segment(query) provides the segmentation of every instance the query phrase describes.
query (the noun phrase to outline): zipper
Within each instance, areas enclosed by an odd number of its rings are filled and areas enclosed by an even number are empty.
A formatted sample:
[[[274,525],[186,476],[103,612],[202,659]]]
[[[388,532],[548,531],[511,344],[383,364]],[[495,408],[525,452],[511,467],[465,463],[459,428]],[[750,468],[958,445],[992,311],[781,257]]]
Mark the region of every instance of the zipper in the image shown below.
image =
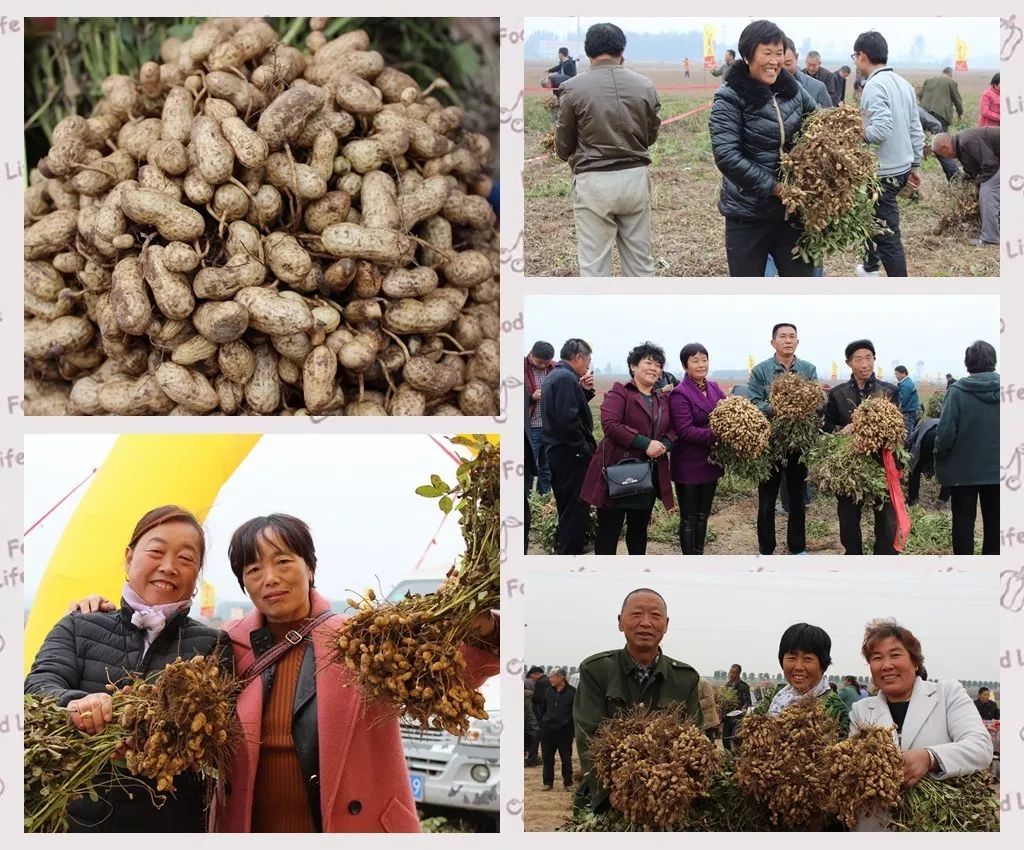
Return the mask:
[[[784,120],[774,91],[772,94],[772,100],[775,110],[780,133],[779,144],[780,166],[781,168],[781,161],[784,154],[784,143],[785,139]]]

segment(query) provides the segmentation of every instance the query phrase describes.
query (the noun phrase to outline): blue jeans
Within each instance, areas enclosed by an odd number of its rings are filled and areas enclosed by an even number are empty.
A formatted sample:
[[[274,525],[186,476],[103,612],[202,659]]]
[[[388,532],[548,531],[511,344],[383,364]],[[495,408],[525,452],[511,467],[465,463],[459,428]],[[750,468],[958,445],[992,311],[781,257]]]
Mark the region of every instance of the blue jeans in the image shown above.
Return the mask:
[[[773,258],[769,253],[764,274],[765,277],[771,277],[778,276],[778,271]],[[819,266],[816,266],[813,271],[812,277],[824,277],[825,275],[823,267]]]
[[[533,448],[535,461],[538,469],[537,486],[538,493],[543,494],[550,492],[551,488],[551,478],[546,449],[543,443],[543,427],[530,427],[530,440]],[[527,492],[532,488],[532,480],[527,485]]]

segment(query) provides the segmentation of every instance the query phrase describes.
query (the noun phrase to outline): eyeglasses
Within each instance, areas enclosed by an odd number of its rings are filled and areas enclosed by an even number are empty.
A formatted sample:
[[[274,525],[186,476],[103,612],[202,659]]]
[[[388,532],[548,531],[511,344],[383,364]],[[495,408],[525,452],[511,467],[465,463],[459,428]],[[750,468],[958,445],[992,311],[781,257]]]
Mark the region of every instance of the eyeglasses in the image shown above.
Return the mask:
[[[861,53],[858,51],[859,52],[855,52],[850,55],[851,60],[857,61],[856,60],[857,56]]]

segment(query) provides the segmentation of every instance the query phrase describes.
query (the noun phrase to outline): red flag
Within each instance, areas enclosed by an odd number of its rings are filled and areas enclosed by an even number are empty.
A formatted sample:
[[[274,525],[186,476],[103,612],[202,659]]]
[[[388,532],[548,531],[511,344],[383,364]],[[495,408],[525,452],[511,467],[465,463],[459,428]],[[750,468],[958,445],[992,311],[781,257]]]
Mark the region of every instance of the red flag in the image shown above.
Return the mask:
[[[893,548],[898,552],[903,552],[907,542],[911,528],[911,520],[904,500],[900,482],[901,472],[897,469],[893,452],[889,449],[885,449],[882,454],[888,489],[890,499],[893,505],[896,517],[896,534],[893,543]]]

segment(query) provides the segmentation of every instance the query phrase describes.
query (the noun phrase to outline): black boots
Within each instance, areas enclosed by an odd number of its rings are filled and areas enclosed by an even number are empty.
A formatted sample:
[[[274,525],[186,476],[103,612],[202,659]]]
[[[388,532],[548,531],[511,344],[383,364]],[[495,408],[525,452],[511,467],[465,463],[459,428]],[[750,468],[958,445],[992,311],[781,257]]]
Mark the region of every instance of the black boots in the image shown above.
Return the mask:
[[[683,555],[696,555],[696,537],[697,515],[686,515],[682,517],[680,528],[680,538],[681,550]]]
[[[695,540],[695,555],[703,555],[709,515],[701,513],[696,515]]]

